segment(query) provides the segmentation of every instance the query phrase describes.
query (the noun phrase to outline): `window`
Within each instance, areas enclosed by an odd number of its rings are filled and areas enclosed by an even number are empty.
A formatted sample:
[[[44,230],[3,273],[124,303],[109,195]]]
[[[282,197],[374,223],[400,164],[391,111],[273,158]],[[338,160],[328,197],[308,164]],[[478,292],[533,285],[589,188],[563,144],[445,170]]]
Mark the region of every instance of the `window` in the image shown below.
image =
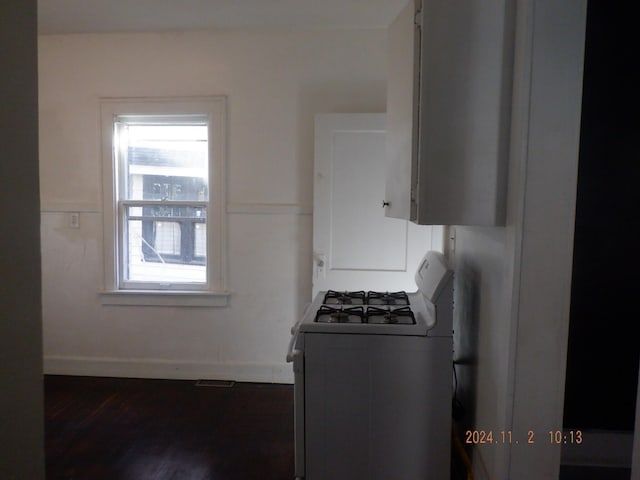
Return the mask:
[[[224,211],[225,97],[212,97],[201,99],[108,99],[101,102],[104,165],[105,271],[106,289],[112,293],[183,293],[190,292],[212,293],[224,291]]]

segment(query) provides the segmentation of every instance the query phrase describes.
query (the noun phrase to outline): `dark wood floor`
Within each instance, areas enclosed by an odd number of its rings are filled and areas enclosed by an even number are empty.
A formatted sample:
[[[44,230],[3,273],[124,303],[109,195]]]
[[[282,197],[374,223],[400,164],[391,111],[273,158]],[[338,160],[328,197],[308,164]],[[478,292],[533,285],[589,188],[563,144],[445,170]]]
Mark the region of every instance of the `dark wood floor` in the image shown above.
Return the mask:
[[[289,385],[238,383],[231,388],[198,386],[192,381],[151,380],[86,377],[45,376],[46,468],[47,480],[293,480],[293,387]],[[621,480],[629,478],[629,469],[604,469],[562,466],[560,480]],[[466,475],[463,467],[454,465],[452,479],[464,479]]]
[[[46,460],[47,480],[182,480],[280,480],[293,478],[293,388],[289,385],[238,383],[231,388],[195,386],[193,381],[148,380],[83,377],[45,376]]]

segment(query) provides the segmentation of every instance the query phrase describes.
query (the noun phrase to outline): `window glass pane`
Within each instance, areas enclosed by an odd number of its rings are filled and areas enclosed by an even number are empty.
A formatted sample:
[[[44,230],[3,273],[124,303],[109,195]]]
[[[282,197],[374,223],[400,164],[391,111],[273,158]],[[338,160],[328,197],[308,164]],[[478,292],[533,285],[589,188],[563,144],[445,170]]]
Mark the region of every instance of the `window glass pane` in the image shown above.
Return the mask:
[[[181,251],[181,224],[174,222],[155,222],[155,249],[159,254],[180,255]]]
[[[208,148],[207,125],[164,124],[155,125],[133,123],[128,125],[119,132],[120,150],[121,154],[126,156],[125,168],[127,172],[124,193],[126,199],[143,200],[208,201]],[[152,122],[154,117],[142,117],[138,122]]]
[[[125,280],[130,281],[168,283],[206,283],[206,208],[199,206],[150,206],[125,206],[126,223],[125,236]]]
[[[196,224],[195,229],[195,245],[194,250],[196,256],[206,256],[206,228],[204,224]]]

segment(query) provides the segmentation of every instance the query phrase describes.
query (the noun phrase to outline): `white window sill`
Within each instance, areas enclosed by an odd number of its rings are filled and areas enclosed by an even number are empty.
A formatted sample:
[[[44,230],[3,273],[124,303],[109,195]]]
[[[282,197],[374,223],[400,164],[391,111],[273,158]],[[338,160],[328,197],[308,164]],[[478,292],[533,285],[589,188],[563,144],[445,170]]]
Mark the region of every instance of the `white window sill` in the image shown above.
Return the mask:
[[[230,292],[175,291],[166,290],[160,291],[132,290],[111,290],[100,292],[101,302],[104,305],[154,306],[174,306],[197,307],[227,307]]]

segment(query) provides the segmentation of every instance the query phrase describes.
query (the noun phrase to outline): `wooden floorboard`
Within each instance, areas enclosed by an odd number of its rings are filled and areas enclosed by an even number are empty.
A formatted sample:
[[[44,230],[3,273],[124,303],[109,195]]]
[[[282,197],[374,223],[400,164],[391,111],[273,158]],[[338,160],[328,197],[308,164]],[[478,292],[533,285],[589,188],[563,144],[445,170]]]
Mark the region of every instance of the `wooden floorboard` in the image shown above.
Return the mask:
[[[152,380],[54,376],[45,376],[45,418],[47,479],[52,480],[250,480],[280,480],[293,478],[293,387],[288,385],[237,383],[232,387],[198,386],[192,381]]]

